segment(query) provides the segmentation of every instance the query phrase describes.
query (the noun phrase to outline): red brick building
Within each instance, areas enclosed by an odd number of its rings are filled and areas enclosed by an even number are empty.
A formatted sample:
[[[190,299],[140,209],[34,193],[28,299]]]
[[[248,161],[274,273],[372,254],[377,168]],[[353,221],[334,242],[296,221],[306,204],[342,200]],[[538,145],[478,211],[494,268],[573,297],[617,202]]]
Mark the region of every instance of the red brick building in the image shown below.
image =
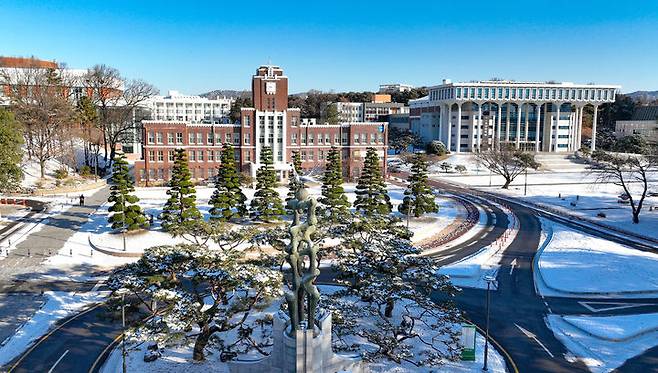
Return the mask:
[[[385,173],[388,123],[362,123],[320,124],[314,119],[301,119],[299,108],[288,108],[288,79],[281,68],[272,65],[259,67],[252,79],[253,108],[242,108],[240,122],[233,124],[194,124],[178,121],[144,121],[143,158],[135,163],[136,181],[141,185],[162,185],[169,180],[175,149],[182,148],[187,151],[189,164],[194,179],[198,182],[210,180],[216,173],[222,144],[229,142],[234,145],[237,161],[242,171],[254,175],[259,165],[260,150],[264,147],[272,147],[274,164],[280,180],[286,179],[290,174],[293,151],[299,151],[302,159],[302,167],[306,170],[322,170],[329,150],[334,146],[341,149],[345,178],[355,179],[360,173],[367,147],[375,147],[379,152]]]

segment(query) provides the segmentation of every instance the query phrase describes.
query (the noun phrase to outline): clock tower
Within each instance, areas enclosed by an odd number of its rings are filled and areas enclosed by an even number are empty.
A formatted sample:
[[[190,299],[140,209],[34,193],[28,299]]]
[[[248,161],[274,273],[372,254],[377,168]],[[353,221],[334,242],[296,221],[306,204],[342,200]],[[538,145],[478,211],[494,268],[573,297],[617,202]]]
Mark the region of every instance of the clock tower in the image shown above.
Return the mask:
[[[280,112],[285,111],[288,107],[288,78],[283,75],[283,71],[280,67],[271,65],[265,65],[258,68],[252,80],[252,96],[254,108],[259,111],[275,111]]]

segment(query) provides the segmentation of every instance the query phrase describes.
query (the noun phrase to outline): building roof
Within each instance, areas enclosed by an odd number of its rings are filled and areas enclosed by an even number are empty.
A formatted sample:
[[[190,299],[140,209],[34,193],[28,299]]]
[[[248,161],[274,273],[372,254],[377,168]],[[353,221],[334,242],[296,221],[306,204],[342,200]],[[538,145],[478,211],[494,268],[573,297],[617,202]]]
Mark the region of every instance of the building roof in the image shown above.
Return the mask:
[[[633,113],[631,120],[658,120],[658,106],[639,106],[641,107],[636,107]]]

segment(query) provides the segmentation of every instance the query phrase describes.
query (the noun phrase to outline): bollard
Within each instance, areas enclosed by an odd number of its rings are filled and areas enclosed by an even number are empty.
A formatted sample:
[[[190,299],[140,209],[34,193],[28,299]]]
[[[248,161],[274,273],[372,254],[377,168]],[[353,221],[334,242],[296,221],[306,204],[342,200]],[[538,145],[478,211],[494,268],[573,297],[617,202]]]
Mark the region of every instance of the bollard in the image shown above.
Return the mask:
[[[93,257],[93,249],[90,249],[90,256]]]
[[[31,257],[30,247],[29,249],[28,247],[27,252],[27,256],[30,257]]]
[[[70,248],[69,252],[70,250],[70,255],[72,258],[72,248]]]

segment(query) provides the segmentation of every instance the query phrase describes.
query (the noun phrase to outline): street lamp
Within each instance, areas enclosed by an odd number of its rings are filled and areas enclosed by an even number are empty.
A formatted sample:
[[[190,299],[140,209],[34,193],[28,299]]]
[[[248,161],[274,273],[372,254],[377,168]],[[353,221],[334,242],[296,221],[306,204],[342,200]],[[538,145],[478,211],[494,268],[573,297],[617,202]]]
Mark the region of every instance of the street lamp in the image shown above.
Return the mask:
[[[495,282],[495,277],[491,276],[485,276],[484,279],[487,283],[486,308],[486,324],[485,337],[484,360],[483,371],[488,371],[488,350],[489,328],[489,320],[490,298],[490,292],[491,284]]]

